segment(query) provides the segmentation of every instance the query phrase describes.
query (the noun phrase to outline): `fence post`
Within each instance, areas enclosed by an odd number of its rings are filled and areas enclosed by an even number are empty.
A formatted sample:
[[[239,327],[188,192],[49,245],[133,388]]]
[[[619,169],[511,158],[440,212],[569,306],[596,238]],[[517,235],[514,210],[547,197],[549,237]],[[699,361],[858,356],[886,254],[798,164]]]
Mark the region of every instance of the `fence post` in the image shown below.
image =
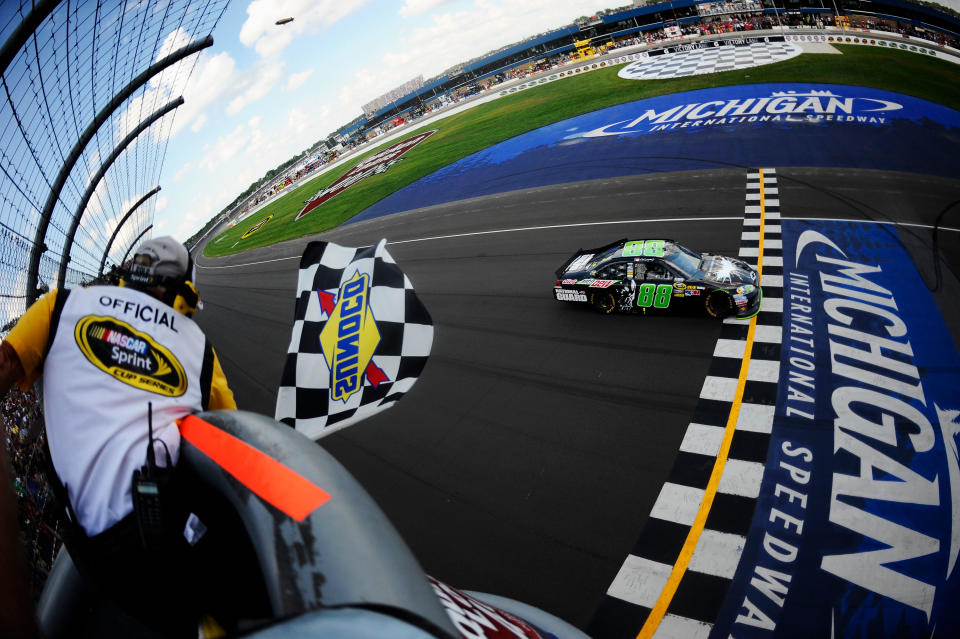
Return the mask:
[[[127,212],[117,225],[112,234],[105,248],[98,270],[98,276],[102,276],[106,260],[112,245],[121,228],[128,220],[136,209],[144,203],[148,199],[160,191],[162,187],[158,186],[140,198]]]
[[[153,64],[128,83],[107,105],[102,108],[80,136],[71,150],[52,185],[47,200],[41,213],[31,251],[27,274],[26,292],[28,305],[36,300],[39,271],[39,265],[42,255],[48,248],[45,243],[46,235],[55,205],[70,174],[87,145],[103,124],[122,103],[154,76],[175,63],[213,44],[212,36],[208,36],[179,49]]]

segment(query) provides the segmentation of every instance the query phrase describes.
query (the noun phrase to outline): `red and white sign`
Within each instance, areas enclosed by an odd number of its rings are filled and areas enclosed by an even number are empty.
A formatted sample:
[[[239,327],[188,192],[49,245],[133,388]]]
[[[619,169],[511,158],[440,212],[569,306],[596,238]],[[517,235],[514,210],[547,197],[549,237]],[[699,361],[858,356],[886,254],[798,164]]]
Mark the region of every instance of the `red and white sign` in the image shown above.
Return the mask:
[[[419,144],[438,130],[432,130],[417,135],[397,143],[373,155],[359,163],[329,186],[316,193],[306,204],[296,217],[297,221],[324,203],[358,182],[372,175],[384,172],[395,163],[408,151]]]
[[[452,622],[462,637],[472,639],[542,639],[541,635],[528,623],[519,617],[485,603],[427,575],[429,581]]]

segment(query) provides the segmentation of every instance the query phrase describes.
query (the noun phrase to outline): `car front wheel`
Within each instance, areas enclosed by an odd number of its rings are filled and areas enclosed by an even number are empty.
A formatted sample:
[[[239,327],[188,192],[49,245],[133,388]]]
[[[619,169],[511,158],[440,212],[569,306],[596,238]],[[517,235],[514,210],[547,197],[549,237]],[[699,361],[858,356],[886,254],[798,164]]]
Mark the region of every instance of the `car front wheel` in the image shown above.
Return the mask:
[[[725,318],[733,312],[733,301],[730,295],[723,291],[715,290],[709,293],[705,300],[705,308],[707,313],[712,317]]]

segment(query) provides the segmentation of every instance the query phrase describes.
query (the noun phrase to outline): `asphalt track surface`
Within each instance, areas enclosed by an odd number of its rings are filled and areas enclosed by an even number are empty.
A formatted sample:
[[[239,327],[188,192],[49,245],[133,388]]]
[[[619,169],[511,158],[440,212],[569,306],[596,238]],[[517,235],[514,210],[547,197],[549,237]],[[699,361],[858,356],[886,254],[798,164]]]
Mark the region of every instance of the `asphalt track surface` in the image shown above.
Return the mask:
[[[597,246],[625,237],[669,237],[704,251],[737,254],[742,227],[746,168],[641,175],[524,190],[436,206],[345,226],[314,238],[360,247],[388,237],[388,249],[408,275],[434,318],[436,330],[432,356],[419,382],[397,407],[322,440],[323,445],[360,480],[389,516],[428,573],[456,587],[497,593],[536,605],[585,628],[640,531],[672,465],[712,358],[721,323],[704,317],[605,316],[552,299],[553,272],[576,248]],[[916,174],[847,169],[778,168],[782,217],[844,218],[897,224],[916,265],[935,298],[956,344],[960,344],[960,233],[931,230],[932,225],[960,228],[960,181]],[[199,279],[205,308],[197,318],[214,343],[241,408],[271,415],[292,321],[297,265],[306,239],[216,260],[200,259]]]

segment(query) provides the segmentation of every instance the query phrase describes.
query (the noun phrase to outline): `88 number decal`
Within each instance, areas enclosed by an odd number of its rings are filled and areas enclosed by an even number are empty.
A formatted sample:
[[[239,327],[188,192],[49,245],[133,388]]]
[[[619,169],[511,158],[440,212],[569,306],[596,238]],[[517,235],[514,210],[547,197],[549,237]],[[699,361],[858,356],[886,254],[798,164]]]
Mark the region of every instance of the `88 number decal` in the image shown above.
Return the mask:
[[[666,284],[662,284],[656,285],[652,283],[644,283],[639,287],[637,297],[637,307],[644,307],[665,308],[669,306],[673,291],[673,286]]]
[[[625,243],[624,247],[621,254],[624,257],[663,257],[665,253],[665,240],[647,240],[645,241],[633,241]]]

